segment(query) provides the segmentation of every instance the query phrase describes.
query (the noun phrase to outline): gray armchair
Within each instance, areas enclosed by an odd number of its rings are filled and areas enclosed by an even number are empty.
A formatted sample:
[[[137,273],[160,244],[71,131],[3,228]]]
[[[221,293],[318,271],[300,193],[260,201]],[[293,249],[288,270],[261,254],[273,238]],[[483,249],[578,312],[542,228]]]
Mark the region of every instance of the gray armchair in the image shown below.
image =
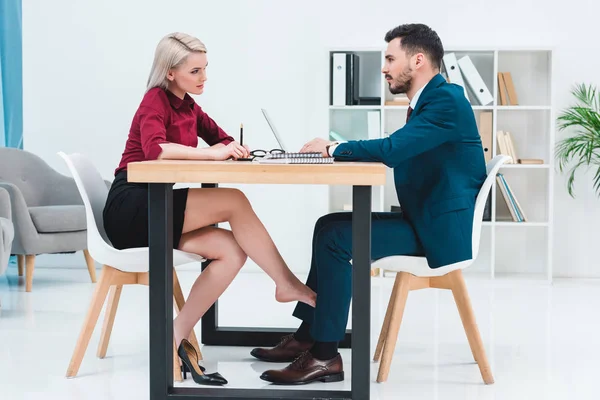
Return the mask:
[[[11,248],[14,236],[14,228],[11,219],[11,210],[9,194],[5,189],[0,188],[0,275],[2,275],[6,270],[11,253]]]
[[[9,192],[15,234],[11,253],[18,256],[19,277],[23,275],[23,263],[26,267],[26,291],[31,292],[36,254],[69,253],[83,250],[92,282],[96,282],[95,263],[87,251],[86,224],[85,209],[74,180],[57,172],[39,157],[27,151],[11,148],[0,148],[0,186]]]

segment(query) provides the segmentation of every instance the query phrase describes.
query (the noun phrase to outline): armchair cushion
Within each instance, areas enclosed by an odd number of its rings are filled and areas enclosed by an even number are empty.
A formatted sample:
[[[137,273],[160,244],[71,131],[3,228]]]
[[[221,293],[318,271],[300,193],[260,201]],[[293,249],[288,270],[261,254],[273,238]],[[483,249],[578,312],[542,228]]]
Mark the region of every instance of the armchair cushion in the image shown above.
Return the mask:
[[[86,222],[85,207],[82,205],[56,205],[54,206],[49,206],[27,207],[34,225],[39,233],[50,233],[65,232],[86,231]]]

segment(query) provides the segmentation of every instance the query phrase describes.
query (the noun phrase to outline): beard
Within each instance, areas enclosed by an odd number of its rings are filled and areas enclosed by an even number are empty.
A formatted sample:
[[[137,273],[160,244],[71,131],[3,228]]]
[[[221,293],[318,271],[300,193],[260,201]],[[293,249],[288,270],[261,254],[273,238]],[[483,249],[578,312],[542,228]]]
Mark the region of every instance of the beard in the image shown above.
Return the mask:
[[[389,84],[389,89],[392,94],[402,94],[406,93],[411,89],[412,85],[412,75],[411,77],[412,69],[408,66],[396,77],[391,77],[391,75],[386,75],[386,78],[392,78],[392,80]]]

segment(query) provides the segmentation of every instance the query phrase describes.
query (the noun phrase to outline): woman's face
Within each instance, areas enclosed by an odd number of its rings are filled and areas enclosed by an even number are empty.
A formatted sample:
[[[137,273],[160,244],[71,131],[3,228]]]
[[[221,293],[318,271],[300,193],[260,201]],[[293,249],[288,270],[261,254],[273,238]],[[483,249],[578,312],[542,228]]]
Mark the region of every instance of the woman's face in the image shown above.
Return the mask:
[[[169,90],[182,99],[186,92],[192,94],[198,95],[203,93],[205,80],[207,80],[206,69],[208,63],[206,53],[193,52],[188,56],[183,64],[176,68],[170,70],[167,76],[169,83]]]

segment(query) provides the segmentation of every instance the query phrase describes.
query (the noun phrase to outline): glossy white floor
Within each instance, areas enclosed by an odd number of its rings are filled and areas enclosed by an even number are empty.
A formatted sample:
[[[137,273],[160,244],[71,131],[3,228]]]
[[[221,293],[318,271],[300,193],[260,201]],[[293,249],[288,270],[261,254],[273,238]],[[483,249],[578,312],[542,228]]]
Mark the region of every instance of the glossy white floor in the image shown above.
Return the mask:
[[[597,382],[600,370],[600,323],[597,315],[600,304],[600,282],[561,280],[552,285],[526,280],[496,280],[468,277],[467,282],[496,383],[490,386],[484,385],[472,357],[451,294],[431,289],[410,294],[388,382],[381,384],[375,382],[378,364],[371,364],[372,399],[528,399],[599,399],[600,391]],[[148,292],[146,287],[128,287],[123,292],[107,356],[103,361],[95,357],[100,328],[96,329],[77,377],[67,380],[64,375],[93,290],[86,268],[60,268],[48,257],[36,269],[33,292],[25,293],[23,278],[18,278],[14,265],[0,279],[0,398],[9,400],[32,399],[148,399]],[[219,317],[222,325],[297,326],[297,321],[290,315],[293,305],[276,303],[273,299],[273,283],[263,274],[242,273],[222,298]],[[230,387],[268,388],[258,377],[263,370],[286,365],[257,362],[249,354],[250,348],[234,347],[223,348],[204,346],[205,364],[210,371],[217,370],[230,380]],[[372,344],[374,348],[393,280],[389,278],[373,279],[372,294]],[[350,389],[350,352],[343,349],[347,381],[333,384],[314,384],[303,388]],[[179,272],[185,294],[196,275],[195,265],[188,265]],[[183,385],[194,385],[190,377]]]

